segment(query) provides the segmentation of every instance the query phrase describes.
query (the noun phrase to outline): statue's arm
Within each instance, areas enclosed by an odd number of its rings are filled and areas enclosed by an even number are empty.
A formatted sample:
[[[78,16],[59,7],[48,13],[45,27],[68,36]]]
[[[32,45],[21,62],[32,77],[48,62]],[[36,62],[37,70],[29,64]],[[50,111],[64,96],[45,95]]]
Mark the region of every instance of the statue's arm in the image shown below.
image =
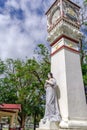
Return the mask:
[[[47,80],[46,82],[53,86],[56,85],[56,80],[54,79],[49,79],[51,80]]]

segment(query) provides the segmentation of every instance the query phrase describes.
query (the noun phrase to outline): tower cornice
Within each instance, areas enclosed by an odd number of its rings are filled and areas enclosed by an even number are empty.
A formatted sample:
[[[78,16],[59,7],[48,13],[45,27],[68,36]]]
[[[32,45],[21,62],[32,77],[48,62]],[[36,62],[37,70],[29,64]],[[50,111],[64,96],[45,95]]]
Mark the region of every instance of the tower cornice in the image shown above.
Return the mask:
[[[56,0],[50,7],[46,12],[45,14],[47,15],[52,8],[57,2],[59,0]],[[80,9],[81,7],[76,4],[73,2],[69,0],[65,0],[68,1],[76,7]]]
[[[80,28],[80,24],[79,23],[75,23],[70,20],[69,20],[63,16],[64,17],[61,17],[57,20],[55,24],[53,24],[50,28],[49,27],[47,31],[49,32],[53,30],[57,25],[58,24],[62,21],[63,21],[77,28],[78,30]]]
[[[74,53],[80,54],[80,51],[76,50],[65,45],[62,45],[62,46],[57,49],[57,50],[52,53],[51,52],[51,56],[55,55],[57,53],[61,50],[64,49],[68,49],[66,50],[70,51]]]
[[[52,47],[54,45],[61,39],[64,38],[69,40],[78,44],[79,42],[80,41],[73,39],[75,38],[70,38],[69,36],[62,34],[61,36],[54,40],[54,42],[52,42],[50,46]]]

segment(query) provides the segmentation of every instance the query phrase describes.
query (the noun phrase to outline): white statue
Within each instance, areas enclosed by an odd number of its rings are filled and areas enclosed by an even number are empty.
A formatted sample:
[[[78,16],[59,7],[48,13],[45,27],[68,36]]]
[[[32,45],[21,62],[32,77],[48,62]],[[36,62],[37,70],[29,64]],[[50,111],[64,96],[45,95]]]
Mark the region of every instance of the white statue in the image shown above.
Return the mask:
[[[48,73],[48,80],[46,80],[44,87],[45,87],[46,93],[46,101],[45,114],[43,119],[42,119],[44,124],[45,123],[47,122],[45,121],[56,121],[60,122],[61,119],[58,106],[57,95],[56,89],[57,85],[56,81],[52,74],[53,73]]]

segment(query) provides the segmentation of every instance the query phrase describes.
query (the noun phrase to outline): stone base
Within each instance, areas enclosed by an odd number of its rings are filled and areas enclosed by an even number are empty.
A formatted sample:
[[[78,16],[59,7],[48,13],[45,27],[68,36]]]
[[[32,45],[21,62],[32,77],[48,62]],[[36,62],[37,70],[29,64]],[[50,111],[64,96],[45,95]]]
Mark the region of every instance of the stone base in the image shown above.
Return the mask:
[[[36,128],[36,130],[87,130],[87,128],[64,128],[66,129],[62,128],[64,129],[60,128],[54,129],[56,128],[52,129],[46,129],[40,128]]]
[[[54,129],[46,129],[36,128],[36,130],[87,130],[87,128],[72,128],[60,129],[62,128]]]
[[[39,128],[35,129],[38,130],[87,130],[87,121],[61,121],[60,123],[58,122],[54,122],[46,121],[46,123],[43,123],[42,119],[39,124]]]
[[[63,129],[59,128],[58,130],[87,130],[87,128],[73,128]]]
[[[39,124],[39,128],[35,129],[38,130],[58,130],[59,128],[59,122],[51,122],[47,120],[46,123],[43,123],[42,119]]]
[[[65,129],[66,128],[67,129],[71,128],[69,129],[82,129],[82,130],[86,129],[87,130],[87,121],[77,120],[72,120],[64,121],[62,120],[59,125],[60,128]]]

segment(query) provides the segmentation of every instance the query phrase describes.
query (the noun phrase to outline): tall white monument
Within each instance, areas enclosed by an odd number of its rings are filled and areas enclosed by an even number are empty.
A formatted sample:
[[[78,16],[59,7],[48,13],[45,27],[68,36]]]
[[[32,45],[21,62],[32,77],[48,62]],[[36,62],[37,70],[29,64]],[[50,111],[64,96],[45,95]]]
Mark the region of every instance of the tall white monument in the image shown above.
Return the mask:
[[[83,81],[82,76],[80,61],[79,42],[82,35],[80,31],[79,30],[80,26],[79,19],[79,13],[80,7],[74,3],[69,0],[56,0],[49,9],[46,13],[47,17],[47,21],[48,39],[49,43],[50,41],[51,51],[51,70],[53,74],[57,81],[60,92],[59,104],[62,120],[59,125],[59,128],[57,129],[67,129],[82,130],[86,129],[87,130],[87,106],[85,96]]]

